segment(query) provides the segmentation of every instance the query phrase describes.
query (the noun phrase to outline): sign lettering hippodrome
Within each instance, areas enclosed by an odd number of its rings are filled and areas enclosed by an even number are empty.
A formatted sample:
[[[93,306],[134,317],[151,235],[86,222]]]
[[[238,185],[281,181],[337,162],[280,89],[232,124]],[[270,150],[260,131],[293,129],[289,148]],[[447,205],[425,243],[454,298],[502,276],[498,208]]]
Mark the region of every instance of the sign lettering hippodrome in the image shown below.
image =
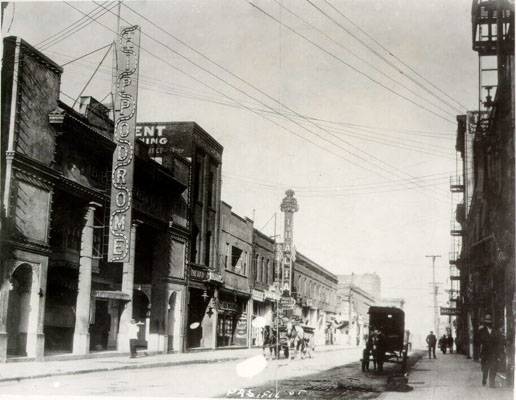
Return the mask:
[[[113,155],[111,197],[108,262],[129,262],[130,252],[130,236],[132,209],[133,176],[134,168],[134,153],[138,75],[140,36],[140,28],[135,26],[121,28],[117,52],[118,66],[116,82],[114,140],[116,147]]]

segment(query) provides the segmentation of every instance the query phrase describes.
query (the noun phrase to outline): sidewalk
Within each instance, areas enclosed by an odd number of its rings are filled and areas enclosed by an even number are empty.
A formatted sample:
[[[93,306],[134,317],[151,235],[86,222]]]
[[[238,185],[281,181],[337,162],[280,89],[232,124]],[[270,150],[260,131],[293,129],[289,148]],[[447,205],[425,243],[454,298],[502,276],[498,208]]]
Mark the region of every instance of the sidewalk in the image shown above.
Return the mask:
[[[498,387],[494,389],[482,386],[480,363],[467,358],[463,355],[439,353],[435,359],[422,358],[409,372],[409,380],[408,384],[414,388],[411,392],[404,393],[396,392],[385,392],[377,399],[384,400],[484,400],[488,399],[501,400],[513,400],[513,392],[511,388]],[[497,384],[501,383],[497,376]]]
[[[261,348],[227,349],[196,352],[152,355],[138,357],[134,359],[121,355],[80,359],[74,359],[54,361],[37,361],[15,362],[0,364],[0,382],[47,377],[51,376],[81,374],[96,372],[143,368],[152,368],[193,364],[225,362],[248,358],[263,353]],[[315,353],[348,349],[348,346],[336,345],[318,347]]]

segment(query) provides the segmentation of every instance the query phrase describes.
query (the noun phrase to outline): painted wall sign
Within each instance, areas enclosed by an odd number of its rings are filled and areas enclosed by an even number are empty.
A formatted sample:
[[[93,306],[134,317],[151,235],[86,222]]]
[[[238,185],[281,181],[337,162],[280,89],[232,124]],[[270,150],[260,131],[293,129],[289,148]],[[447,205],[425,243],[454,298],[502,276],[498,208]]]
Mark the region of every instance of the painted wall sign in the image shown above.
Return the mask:
[[[130,236],[132,209],[132,199],[134,164],[134,149],[137,101],[140,30],[138,26],[131,26],[121,28],[117,53],[119,67],[117,72],[115,104],[116,113],[114,135],[114,140],[116,147],[113,156],[110,221],[108,262],[129,262],[130,248]]]
[[[193,133],[190,131],[171,123],[142,122],[137,124],[136,129],[136,138],[141,141],[150,146],[150,153],[151,157],[158,157],[166,153],[178,154],[184,157],[193,157]]]

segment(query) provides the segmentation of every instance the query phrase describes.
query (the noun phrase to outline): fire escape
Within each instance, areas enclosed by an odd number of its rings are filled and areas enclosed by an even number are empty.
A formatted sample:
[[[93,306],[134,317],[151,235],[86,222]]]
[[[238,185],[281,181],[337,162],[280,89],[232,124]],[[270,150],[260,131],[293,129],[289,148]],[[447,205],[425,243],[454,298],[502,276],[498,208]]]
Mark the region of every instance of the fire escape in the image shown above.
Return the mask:
[[[498,87],[499,55],[511,49],[502,49],[506,44],[505,38],[509,35],[512,28],[512,24],[514,4],[512,0],[474,0],[472,7],[472,49],[478,53],[479,61],[478,60],[479,69],[479,91],[478,104],[479,120],[477,126],[477,133],[479,137],[486,132],[489,125],[490,113],[494,105],[494,101]]]
[[[462,164],[459,160],[459,153],[457,153],[456,174],[450,178],[451,204],[451,217],[450,228],[451,242],[449,256],[450,280],[450,287],[447,291],[449,294],[449,307],[456,308],[460,307],[457,301],[460,294],[460,257],[462,244],[463,228],[465,221],[464,192],[465,191],[464,180],[462,172]]]

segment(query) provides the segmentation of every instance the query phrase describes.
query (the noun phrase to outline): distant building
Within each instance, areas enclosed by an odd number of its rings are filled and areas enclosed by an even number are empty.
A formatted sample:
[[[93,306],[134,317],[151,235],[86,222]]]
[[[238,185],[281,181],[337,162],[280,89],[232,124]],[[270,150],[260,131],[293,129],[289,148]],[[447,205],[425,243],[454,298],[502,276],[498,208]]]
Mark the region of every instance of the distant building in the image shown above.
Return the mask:
[[[338,343],[347,344],[359,346],[363,345],[369,333],[369,317],[368,313],[369,307],[377,304],[377,300],[375,295],[367,291],[361,286],[354,282],[359,282],[372,290],[376,290],[379,294],[380,278],[375,274],[352,274],[348,275],[338,275],[337,307],[338,335]]]
[[[217,347],[234,346],[249,346],[250,325],[253,303],[251,298],[250,279],[252,275],[253,233],[253,221],[239,216],[231,211],[231,206],[221,201],[221,228],[219,266],[222,273],[224,284],[219,287],[215,300],[217,313],[215,317],[217,330]]]
[[[381,299],[381,279],[379,275],[375,273],[363,273],[359,274],[351,273],[353,274],[338,275],[339,284],[346,284],[353,285],[361,289],[376,299]]]
[[[328,344],[334,342],[334,327],[332,322],[336,315],[337,309],[337,289],[338,281],[337,276],[332,273],[299,252],[296,252],[296,257],[294,265],[293,280],[293,289],[296,299],[296,306],[293,314],[306,324],[315,328],[315,345],[321,345]]]
[[[276,300],[279,299],[279,291],[274,287],[277,265],[275,258],[275,241],[258,230],[254,228],[253,233],[253,250],[252,273],[250,277],[252,292],[252,321],[257,317],[262,317],[265,325],[272,326]],[[251,342],[253,346],[261,346],[263,343],[263,336],[260,324],[252,324]]]

